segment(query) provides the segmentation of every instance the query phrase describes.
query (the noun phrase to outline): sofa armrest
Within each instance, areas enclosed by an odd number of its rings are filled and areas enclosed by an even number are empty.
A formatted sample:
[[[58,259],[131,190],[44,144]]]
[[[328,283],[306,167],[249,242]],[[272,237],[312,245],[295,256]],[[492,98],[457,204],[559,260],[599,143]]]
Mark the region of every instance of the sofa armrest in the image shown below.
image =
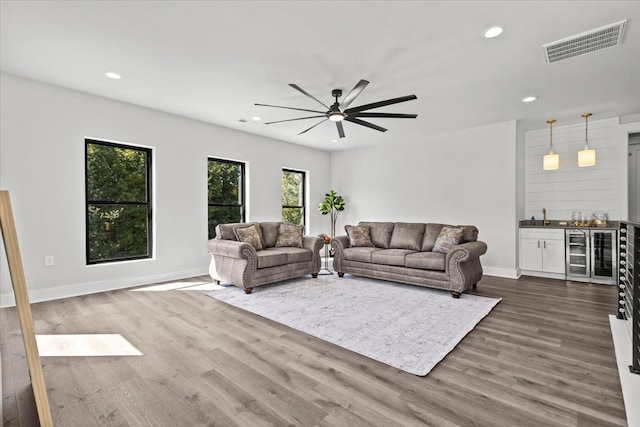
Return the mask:
[[[243,258],[247,259],[252,256],[256,258],[256,251],[250,244],[243,242],[220,239],[212,239],[206,242],[206,248],[210,254],[235,258]]]
[[[337,273],[342,273],[342,262],[344,254],[344,249],[349,248],[350,244],[348,236],[344,235],[334,237],[331,241],[331,245],[334,250],[333,268]]]
[[[469,242],[457,245],[453,247],[451,251],[447,255],[447,265],[450,259],[455,259],[459,262],[463,262],[467,261],[471,259],[478,258],[482,255],[486,253],[487,249],[486,243],[481,241],[477,241],[473,242]]]
[[[342,235],[338,236],[335,236],[331,241],[331,245],[334,250],[340,250],[351,247],[350,246],[350,244],[349,239],[347,235]]]
[[[320,251],[324,244],[323,238],[316,236],[303,236],[303,248],[310,250],[312,253],[312,260],[314,263],[314,274],[316,274],[320,271],[321,267],[321,258]]]
[[[449,276],[452,287],[452,291],[461,292],[475,284],[482,278],[482,268],[479,257],[487,252],[487,244],[481,241],[476,241],[457,245],[447,254],[445,265],[446,272]]]

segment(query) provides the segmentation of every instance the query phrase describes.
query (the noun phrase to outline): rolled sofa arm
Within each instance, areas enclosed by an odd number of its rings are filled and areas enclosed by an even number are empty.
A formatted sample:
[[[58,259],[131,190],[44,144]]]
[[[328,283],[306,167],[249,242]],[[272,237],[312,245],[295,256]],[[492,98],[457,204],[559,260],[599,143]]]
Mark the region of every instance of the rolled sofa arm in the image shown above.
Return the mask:
[[[347,235],[335,236],[331,241],[331,245],[335,252],[334,254],[333,267],[336,272],[342,273],[342,268],[341,264],[343,259],[345,249],[350,247],[349,239]]]
[[[220,239],[211,239],[205,244],[208,251],[212,256],[209,272],[212,279],[222,282],[227,282],[247,288],[252,286],[253,277],[257,269],[257,255],[255,249],[249,243]]]
[[[478,241],[457,245],[447,254],[445,263],[446,271],[449,275],[454,291],[461,292],[475,284],[482,278],[482,268],[479,257],[487,252],[487,247],[486,242]]]
[[[252,255],[244,252],[248,251],[253,253],[254,258],[255,256],[255,249],[250,244],[243,242],[219,239],[211,239],[206,243],[206,247],[209,253],[213,255],[218,255],[236,258],[247,258]]]
[[[453,247],[451,251],[447,255],[447,263],[452,258],[456,258],[458,262],[463,262],[471,259],[478,258],[482,255],[486,253],[487,249],[486,243],[481,241],[477,241],[473,242],[469,242],[457,245]]]
[[[324,244],[323,239],[317,236],[303,236],[303,248],[311,250],[312,254],[312,259],[314,263],[314,274],[316,274],[320,271],[321,265],[321,260],[320,251]]]

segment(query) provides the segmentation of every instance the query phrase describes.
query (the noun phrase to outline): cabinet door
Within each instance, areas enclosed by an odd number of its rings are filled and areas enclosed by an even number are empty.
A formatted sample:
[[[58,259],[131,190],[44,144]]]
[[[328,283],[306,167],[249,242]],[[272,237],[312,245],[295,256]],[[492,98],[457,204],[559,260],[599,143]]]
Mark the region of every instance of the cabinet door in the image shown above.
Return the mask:
[[[543,247],[542,252],[542,271],[552,273],[565,273],[565,249],[564,240],[557,240],[544,240],[542,243]]]
[[[520,241],[520,268],[523,270],[542,271],[542,252],[541,248],[542,244],[541,240],[537,239],[521,238]]]

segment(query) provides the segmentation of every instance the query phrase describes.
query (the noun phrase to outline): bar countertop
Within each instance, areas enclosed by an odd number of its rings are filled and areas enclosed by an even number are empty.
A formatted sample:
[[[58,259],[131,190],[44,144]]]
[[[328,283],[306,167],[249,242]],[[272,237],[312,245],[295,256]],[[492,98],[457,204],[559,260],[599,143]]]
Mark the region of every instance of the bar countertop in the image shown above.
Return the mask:
[[[608,221],[606,226],[575,226],[569,225],[571,221],[548,220],[549,224],[544,226],[542,220],[537,220],[533,221],[529,220],[522,220],[518,222],[520,228],[554,229],[618,229],[620,224],[619,221]]]

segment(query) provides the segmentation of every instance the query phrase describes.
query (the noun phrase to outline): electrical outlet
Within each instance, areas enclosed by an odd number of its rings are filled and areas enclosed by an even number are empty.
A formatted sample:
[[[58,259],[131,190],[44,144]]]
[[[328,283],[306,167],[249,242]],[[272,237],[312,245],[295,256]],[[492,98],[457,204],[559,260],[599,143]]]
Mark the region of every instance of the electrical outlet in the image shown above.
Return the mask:
[[[54,256],[52,255],[47,255],[49,256],[45,256],[44,263],[45,266],[53,266],[54,264]]]

